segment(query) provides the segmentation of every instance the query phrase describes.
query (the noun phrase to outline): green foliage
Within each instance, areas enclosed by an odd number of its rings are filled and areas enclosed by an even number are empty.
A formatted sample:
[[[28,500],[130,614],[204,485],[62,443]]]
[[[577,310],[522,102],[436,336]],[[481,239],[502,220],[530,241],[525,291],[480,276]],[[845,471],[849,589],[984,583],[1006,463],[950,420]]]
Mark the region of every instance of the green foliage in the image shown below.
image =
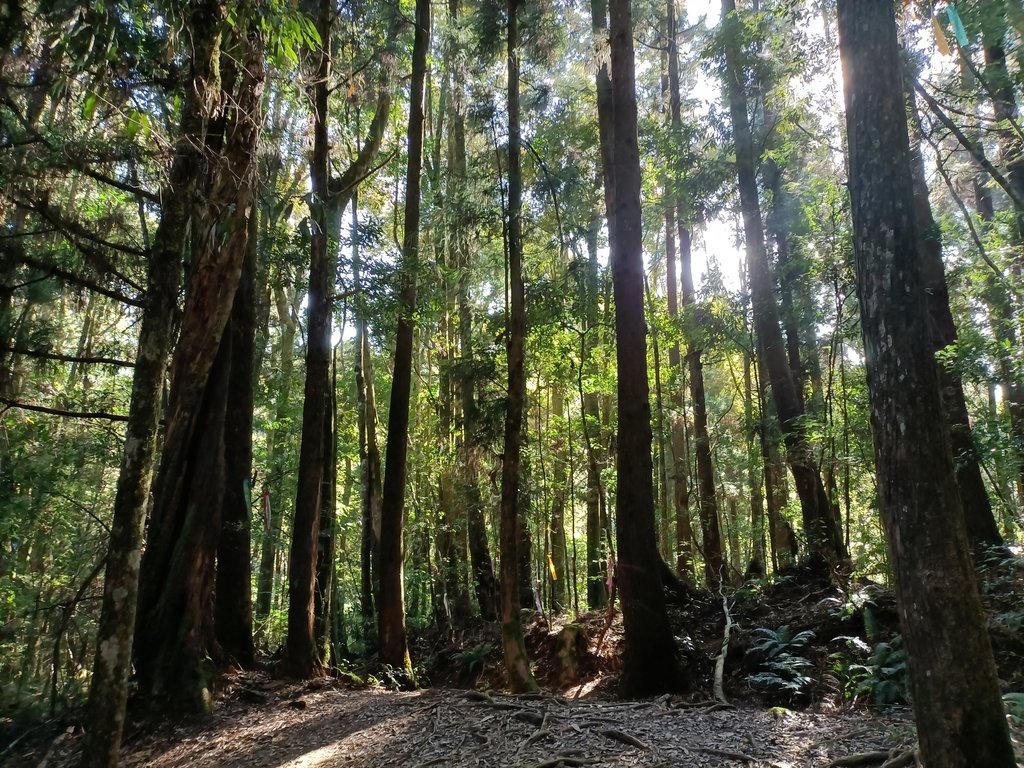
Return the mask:
[[[830,655],[832,671],[840,684],[844,700],[854,700],[866,695],[878,709],[909,702],[908,675],[906,653],[902,646],[902,638],[898,634],[890,641],[882,641],[875,644],[873,648],[859,638],[846,636],[835,638],[845,643],[845,650]],[[865,659],[864,663],[853,663],[858,659]]]
[[[788,625],[783,625],[775,629],[762,627],[752,631],[756,639],[747,652],[747,660],[761,670],[748,676],[747,680],[752,686],[768,691],[780,692],[792,697],[806,693],[814,680],[804,673],[812,666],[811,661],[799,654],[814,637],[814,632],[809,629],[794,633]]]
[[[459,651],[453,654],[452,659],[458,668],[460,679],[467,681],[472,681],[478,678],[482,673],[488,660],[497,648],[493,644],[484,642]]]

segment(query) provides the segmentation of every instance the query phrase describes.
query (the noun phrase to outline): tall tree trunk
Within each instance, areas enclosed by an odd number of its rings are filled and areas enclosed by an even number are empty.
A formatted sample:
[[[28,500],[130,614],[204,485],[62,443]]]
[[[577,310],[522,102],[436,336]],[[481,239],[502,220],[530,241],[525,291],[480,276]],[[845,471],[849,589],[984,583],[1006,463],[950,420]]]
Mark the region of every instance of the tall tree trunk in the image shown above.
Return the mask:
[[[261,494],[264,525],[260,554],[255,611],[256,620],[265,622],[270,614],[274,589],[275,562],[281,537],[284,514],[284,478],[288,470],[284,445],[285,422],[291,402],[292,384],[294,368],[294,346],[297,324],[293,315],[296,298],[294,289],[275,286],[275,301],[280,329],[279,349],[276,368],[278,372],[275,382],[274,426],[268,437],[268,471]]]
[[[382,480],[379,449],[377,441],[377,414],[372,357],[368,336],[365,301],[362,285],[362,261],[359,243],[358,192],[353,190],[351,216],[353,285],[355,293],[355,320],[354,361],[359,449],[360,509],[360,610],[364,647],[368,649],[370,641],[376,630],[376,607],[379,594],[379,535]]]
[[[629,0],[612,0],[610,4],[611,65],[613,104],[613,163],[610,175],[614,186],[614,224],[610,243],[615,309],[617,384],[619,419],[617,446],[618,472],[616,499],[618,563],[617,583],[621,593],[625,644],[621,686],[626,695],[642,695],[677,689],[683,682],[666,608],[658,566],[661,562],[655,539],[652,464],[652,442],[643,293],[642,222],[640,203],[640,175],[632,20]]]
[[[724,571],[719,514],[715,492],[714,473],[707,423],[707,411],[704,390],[703,370],[700,348],[691,340],[687,345],[686,359],[690,392],[694,413],[695,448],[697,461],[698,507],[703,536],[703,551],[707,584],[713,591],[717,590]],[[683,168],[679,159],[674,168],[674,213],[667,218],[674,220],[677,228],[679,255],[679,275],[683,304],[692,313],[697,306],[691,264],[691,234],[688,227],[690,214],[683,191]],[[683,156],[683,135],[675,4],[674,0],[668,0],[666,12],[669,39],[668,52],[668,82],[671,128],[679,158]],[[675,279],[674,270],[670,270],[673,285],[670,289],[669,310],[671,316],[676,316],[674,288]],[[679,350],[674,348],[675,365],[678,365]]]
[[[839,0],[839,40],[844,69],[855,256],[881,510],[888,542],[909,665],[912,699],[923,761],[931,768],[1016,765],[1003,711],[998,679],[974,577],[945,420],[934,418],[942,406],[932,348],[919,342],[930,334],[915,217],[905,106],[899,84],[902,76],[893,5]],[[961,658],[971,659],[969,666],[956,661]]]
[[[321,662],[327,662],[330,658],[332,601],[334,580],[337,527],[337,431],[336,426],[338,410],[337,393],[337,349],[332,353],[331,382],[327,398],[328,409],[324,421],[324,443],[326,450],[320,505],[315,573],[314,614],[314,635]]]
[[[465,509],[466,531],[473,585],[481,617],[489,622],[497,619],[497,585],[490,553],[479,482],[479,463],[482,449],[479,436],[479,414],[475,396],[473,336],[473,310],[470,295],[470,272],[472,255],[467,211],[469,177],[466,143],[466,65],[463,57],[455,55],[452,70],[450,123],[448,145],[448,199],[453,208],[453,215],[450,223],[452,259],[457,272],[456,299],[458,310],[458,342],[460,361],[457,388],[462,419],[462,433],[458,448],[458,470],[456,476],[456,500]],[[460,0],[448,0],[448,10],[451,23],[457,28],[461,4]]]
[[[288,572],[288,620],[283,669],[288,675],[298,678],[316,677],[322,671],[314,638],[316,561],[328,447],[326,443],[329,399],[333,295],[336,269],[334,251],[329,242],[329,188],[330,174],[328,122],[328,103],[330,86],[333,10],[329,0],[320,0],[316,20],[320,43],[309,55],[315,65],[313,81],[307,88],[307,96],[311,104],[311,128],[313,144],[310,160],[310,265],[307,313],[306,372],[296,496]]]
[[[809,439],[802,421],[804,413],[788,362],[786,349],[780,326],[773,279],[767,255],[756,180],[756,159],[749,121],[740,54],[739,23],[734,0],[722,0],[722,10],[726,67],[725,76],[730,105],[736,156],[736,167],[741,201],[755,328],[771,385],[772,395],[786,443],[786,454],[800,500],[805,532],[813,555],[835,562],[847,557],[840,530],[833,519],[831,503],[825,491]]]
[[[407,134],[407,161],[403,243],[400,276],[399,309],[389,418],[381,517],[380,568],[379,661],[403,670],[411,681],[413,674],[406,632],[403,575],[403,529],[407,472],[408,434],[416,302],[416,278],[419,262],[420,197],[423,146],[424,98],[431,21],[429,0],[416,0],[409,120]]]
[[[1000,545],[1002,541],[983,479],[971,432],[970,421],[962,383],[958,375],[939,361],[937,365],[942,400],[949,427],[957,484],[963,506],[968,537],[974,546]],[[933,350],[937,353],[955,343],[957,339],[957,328],[951,311],[943,261],[941,233],[931,211],[923,157],[918,141],[909,145],[921,275],[925,289],[929,319],[929,329]],[[913,88],[907,90],[906,98],[917,122]]]
[[[520,514],[520,480],[522,439],[524,430],[525,386],[524,356],[525,314],[522,257],[521,209],[522,203],[518,37],[518,0],[509,0],[507,39],[507,97],[509,128],[508,157],[508,275],[510,302],[507,312],[506,346],[508,365],[508,391],[504,429],[504,447],[502,463],[499,545],[500,553],[500,600],[503,654],[510,687],[514,692],[537,691],[526,653],[520,617],[520,569],[522,532],[525,526]]]
[[[757,427],[754,417],[754,402],[755,393],[752,383],[751,367],[753,354],[745,349],[743,369],[744,383],[744,414],[747,462],[747,479],[750,501],[752,552],[746,573],[747,577],[760,577],[766,575],[765,539],[764,530],[765,511],[761,479],[757,471]]]
[[[701,351],[692,340],[688,345],[686,359],[688,371],[688,379],[693,410],[699,503],[699,515],[702,527],[705,574],[709,588],[716,592],[726,575],[719,514],[715,490],[714,472],[708,424]],[[691,267],[691,233],[679,223],[679,251],[683,304],[692,311],[697,307]]]
[[[997,289],[1002,295],[995,305],[994,334],[1003,347],[998,363],[1004,383],[1005,401],[1016,455],[1018,506],[1024,511],[1024,381],[1019,373],[1021,361],[1019,342],[1021,313],[1024,302],[1024,253],[1024,206],[1020,202],[1024,197],[1024,140],[1010,126],[1016,123],[1018,114],[1013,81],[1008,70],[1002,36],[998,27],[998,17],[994,13],[983,27],[985,76],[991,89],[994,116],[1001,126],[998,133],[1001,155],[1006,167],[1006,174],[1015,199],[1012,203],[1015,216],[1013,233],[1015,242],[1009,270],[1015,290]],[[1017,350],[1016,356],[1010,350]]]
[[[227,398],[224,433],[225,447],[225,482],[221,532],[218,546],[214,615],[217,640],[225,657],[246,668],[252,668],[255,663],[251,590],[251,560],[250,556],[253,395],[256,327],[256,267],[257,251],[256,216],[250,215],[245,259],[231,314],[222,344],[228,344],[229,356],[227,368]]]
[[[610,63],[609,6],[607,0],[590,0],[592,31],[596,55],[595,64],[596,100],[606,222],[610,244],[615,237],[614,132],[614,107]],[[605,540],[609,540],[607,524],[607,501],[602,487],[597,453],[592,443],[603,443],[601,436],[610,432],[599,427],[605,422],[598,422],[593,425],[594,437],[588,436],[588,462],[588,483],[596,492],[596,515],[592,516],[588,501],[588,599],[593,607],[601,607],[607,602],[608,594],[604,554],[611,556],[610,547],[605,548]],[[598,226],[588,241],[591,276],[594,290],[588,297],[588,316],[592,313],[594,323],[588,326],[588,336],[597,333],[597,236]],[[602,410],[595,394],[589,410],[585,415],[585,423],[610,416],[610,406]],[[603,453],[611,460],[611,448]]]
[[[601,480],[601,417],[598,393],[584,391],[582,382],[585,366],[595,370],[594,353],[597,345],[598,323],[598,283],[597,236],[601,219],[595,218],[587,232],[588,259],[582,289],[585,303],[586,321],[584,336],[581,340],[581,359],[578,384],[582,412],[583,430],[587,458],[586,529],[586,561],[587,606],[592,610],[604,607],[608,599],[603,537],[604,525],[604,492]]]
[[[568,485],[569,464],[567,446],[560,432],[564,428],[565,412],[564,396],[557,386],[552,390],[551,409],[558,420],[559,435],[552,455],[553,469],[552,477],[553,485],[550,528],[551,566],[553,571],[551,586],[551,610],[556,613],[563,613],[567,610],[569,594],[568,590],[569,576],[567,566],[567,546],[565,524],[565,511],[569,492]]]
[[[173,356],[165,443],[155,487],[147,548],[143,557],[135,643],[135,660],[141,690],[171,709],[205,710],[210,703],[208,658],[220,654],[214,644],[212,602],[223,489],[223,422],[226,405],[226,379],[210,374],[216,365],[228,365],[221,342],[234,299],[247,247],[248,222],[254,203],[252,178],[262,124],[263,38],[256,29],[245,36],[237,28],[233,33],[239,50],[232,50],[224,61],[240,60],[237,93],[233,87],[222,94],[221,104],[231,104],[212,122],[206,141],[208,184],[192,220],[192,268],[178,343]],[[219,7],[206,23],[222,25],[226,9]],[[223,86],[234,85],[235,76],[225,74]]]
[[[115,498],[105,573],[102,609],[96,641],[97,649],[91,681],[81,768],[117,768],[119,749],[124,723],[133,646],[145,514],[157,448],[163,384],[174,335],[174,325],[182,266],[182,235],[189,220],[205,121],[206,89],[216,87],[209,73],[217,64],[219,29],[205,15],[216,11],[216,3],[196,7],[189,26],[197,32],[193,39],[190,86],[184,89],[181,131],[175,149],[160,219],[149,258],[146,299],[139,334],[127,428]]]

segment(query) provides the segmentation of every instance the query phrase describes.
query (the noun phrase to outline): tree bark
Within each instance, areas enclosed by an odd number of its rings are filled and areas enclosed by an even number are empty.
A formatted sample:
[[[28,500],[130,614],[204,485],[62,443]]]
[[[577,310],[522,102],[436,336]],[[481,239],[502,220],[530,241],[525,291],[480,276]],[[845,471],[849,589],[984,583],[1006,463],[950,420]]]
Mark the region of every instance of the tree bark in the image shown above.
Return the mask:
[[[957,485],[963,506],[968,537],[974,547],[1001,545],[1002,541],[985,485],[973,440],[965,395],[960,377],[938,360],[937,367],[943,406],[949,426]],[[934,353],[938,353],[957,342],[957,328],[951,311],[943,261],[941,234],[932,214],[922,153],[918,141],[909,145],[921,275],[926,293],[930,336]],[[906,94],[908,104],[917,124],[914,93],[911,87]]]
[[[210,72],[217,59],[219,30],[202,16],[212,9],[198,6],[189,24],[196,32],[190,71],[191,87],[185,88],[180,136],[175,147],[163,209],[150,254],[146,297],[138,340],[127,429],[116,490],[107,559],[100,622],[96,640],[97,651],[92,674],[81,763],[82,768],[117,768],[124,723],[133,646],[145,515],[156,456],[164,379],[174,336],[174,325],[182,266],[182,239],[190,214],[205,118],[203,94],[211,84]]]
[[[974,577],[945,421],[934,417],[942,409],[937,372],[931,347],[919,342],[928,336],[928,312],[921,269],[903,94],[897,85],[902,78],[893,5],[839,0],[839,38],[844,70],[855,256],[881,511],[888,543],[909,666],[911,690],[922,760],[932,768],[958,768],[970,765],[1014,766],[1015,760],[1004,717],[998,679]]]
[[[253,214],[249,220],[249,231],[243,267],[231,314],[222,344],[228,344],[227,395],[224,432],[225,452],[225,480],[221,531],[218,545],[214,614],[217,642],[226,657],[244,668],[252,668],[255,664],[251,586],[251,560],[250,555],[253,397],[256,326],[256,267],[257,251],[256,218]]]
[[[645,695],[677,689],[683,683],[657,566],[661,563],[655,540],[650,395],[647,374],[647,351],[643,296],[642,224],[640,202],[640,175],[632,20],[629,0],[611,0],[610,7],[613,143],[611,174],[614,206],[610,243],[615,310],[617,385],[619,420],[617,444],[618,472],[616,499],[618,563],[617,582],[621,593],[624,629],[623,669],[620,684],[625,695]]]
[[[379,660],[405,672],[410,681],[414,680],[406,633],[403,575],[403,529],[407,467],[409,411],[412,379],[414,320],[416,308],[416,278],[419,264],[420,194],[423,157],[424,96],[431,22],[429,0],[416,0],[410,105],[407,135],[407,159],[404,231],[400,269],[399,311],[388,427],[381,518],[380,569]]]
[[[166,438],[154,492],[148,544],[142,562],[134,657],[141,690],[168,708],[188,711],[205,710],[210,705],[208,657],[220,654],[214,645],[212,622],[214,564],[220,530],[223,449],[223,411],[226,405],[216,385],[219,377],[210,376],[215,364],[227,364],[220,346],[237,288],[248,241],[248,219],[254,206],[252,176],[262,127],[261,102],[264,72],[262,33],[251,29],[246,37],[235,31],[238,48],[243,50],[235,89],[222,93],[220,103],[228,106],[211,122],[204,148],[209,170],[201,178],[209,185],[201,190],[202,205],[196,205],[192,222],[192,267],[179,338],[171,367],[171,383],[166,417]],[[226,10],[218,5],[203,23],[220,26]],[[213,424],[211,439],[207,439],[200,425]],[[230,62],[242,50],[231,51]],[[232,75],[219,88],[233,82]]]

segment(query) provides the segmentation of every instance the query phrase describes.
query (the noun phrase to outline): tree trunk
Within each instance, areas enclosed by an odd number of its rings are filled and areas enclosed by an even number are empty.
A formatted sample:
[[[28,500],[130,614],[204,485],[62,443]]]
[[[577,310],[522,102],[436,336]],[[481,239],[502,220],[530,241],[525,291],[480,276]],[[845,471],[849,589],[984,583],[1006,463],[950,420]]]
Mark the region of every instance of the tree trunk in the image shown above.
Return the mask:
[[[526,653],[519,613],[520,605],[520,567],[522,534],[525,526],[520,514],[520,490],[521,446],[524,428],[525,392],[524,353],[525,321],[521,226],[522,182],[520,168],[520,124],[518,37],[518,1],[510,0],[508,6],[507,57],[508,74],[507,95],[509,128],[508,163],[509,208],[508,215],[508,274],[510,302],[507,312],[506,346],[508,365],[508,392],[505,417],[502,468],[499,544],[500,556],[500,599],[503,655],[512,692],[537,691]]]
[[[275,561],[281,537],[284,514],[284,477],[288,471],[284,446],[285,421],[291,403],[292,383],[294,367],[294,345],[297,326],[293,313],[296,299],[294,289],[288,290],[280,286],[275,286],[275,300],[281,331],[277,364],[278,375],[274,383],[275,397],[274,426],[268,437],[268,470],[261,496],[264,524],[257,581],[255,613],[256,620],[265,622],[270,614],[274,589]]]
[[[587,232],[588,259],[583,288],[586,311],[585,335],[581,341],[581,360],[579,372],[579,393],[581,400],[583,431],[587,457],[586,528],[586,566],[587,605],[591,610],[603,608],[608,601],[603,535],[605,527],[604,514],[604,492],[600,474],[601,417],[599,398],[595,392],[585,392],[582,383],[585,366],[596,369],[592,354],[597,345],[598,323],[598,287],[597,232],[601,221],[596,218]]]
[[[410,105],[407,135],[407,160],[404,229],[400,275],[399,309],[389,419],[381,516],[380,571],[379,660],[405,672],[409,681],[414,680],[406,633],[403,575],[403,529],[407,467],[409,413],[412,378],[414,323],[416,308],[416,277],[419,261],[420,197],[423,143],[424,96],[431,21],[429,0],[416,0]]]
[[[939,361],[937,367],[942,400],[949,427],[957,484],[963,506],[968,537],[975,547],[999,545],[1002,541],[984,482],[972,436],[968,411],[962,383],[959,376]],[[910,155],[921,274],[925,289],[929,319],[929,329],[933,350],[937,353],[957,342],[957,328],[951,311],[943,261],[941,233],[932,215],[923,158],[918,142],[910,146]],[[909,107],[916,114],[916,105],[912,88],[906,94]]]
[[[985,77],[991,90],[993,113],[1000,126],[997,135],[1010,187],[1014,193],[1013,207],[1014,219],[1012,259],[1009,268],[1013,289],[999,288],[1000,300],[995,303],[997,309],[993,331],[1002,348],[998,364],[1004,383],[1005,402],[1010,422],[1010,430],[1016,450],[1016,483],[1019,507],[1024,512],[1024,381],[1019,373],[1021,361],[1019,341],[1019,319],[1024,297],[1021,287],[1024,268],[1024,206],[1020,201],[1024,200],[1024,140],[1010,126],[1016,123],[1018,113],[1013,83],[1007,65],[1001,25],[997,14],[991,14],[983,26]]]
[[[565,408],[564,395],[556,386],[552,392],[551,408],[558,420],[559,435],[552,456],[553,466],[553,491],[550,528],[550,543],[552,579],[551,584],[551,610],[558,615],[567,611],[569,594],[568,590],[569,576],[567,566],[567,548],[565,524],[565,509],[569,491],[568,486],[568,455],[565,441],[559,432],[563,428],[565,417]]]
[[[379,449],[377,439],[377,414],[372,356],[368,337],[365,302],[362,286],[362,264],[359,244],[358,199],[357,191],[352,192],[352,267],[355,296],[355,319],[354,360],[359,448],[360,508],[360,608],[364,649],[368,650],[376,628],[376,607],[379,594],[379,536],[382,480]]]
[[[708,426],[701,351],[695,342],[689,342],[686,358],[689,385],[693,411],[699,502],[699,515],[702,529],[705,575],[709,589],[716,593],[726,573],[719,514],[715,491],[714,471]],[[679,222],[679,254],[683,304],[693,312],[696,308],[696,299],[692,276],[690,232]]]
[[[786,443],[788,461],[800,500],[805,531],[812,555],[834,562],[845,559],[846,553],[840,530],[833,519],[831,503],[826,494],[803,422],[804,413],[788,362],[785,344],[781,331],[772,275],[767,255],[756,180],[756,160],[749,122],[740,55],[739,23],[734,0],[722,0],[722,10],[726,65],[726,78],[736,155],[736,166],[743,218],[755,329],[771,385],[772,396]]]
[[[752,366],[751,353],[745,349],[743,370],[744,376],[744,416],[746,439],[747,469],[747,479],[750,501],[752,553],[746,572],[747,577],[763,577],[766,573],[765,541],[764,530],[765,511],[761,480],[757,470],[756,423],[754,419],[753,401],[755,394],[752,383],[751,366]]]
[[[881,509],[893,568],[922,759],[931,768],[958,768],[970,765],[1015,766],[1015,759],[1003,712],[998,679],[974,577],[945,421],[934,417],[941,409],[938,377],[931,347],[920,343],[929,333],[924,281],[921,272],[903,94],[898,85],[902,77],[893,5],[839,0],[839,30],[846,96],[851,198],[857,278]]]
[[[331,74],[332,7],[328,0],[320,0],[316,22],[321,44],[308,53],[316,67],[312,83],[306,89],[311,108],[311,128],[313,143],[310,159],[310,265],[307,307],[306,371],[296,497],[288,572],[288,618],[283,671],[290,676],[302,679],[318,676],[322,671],[316,647],[315,630],[315,595],[316,561],[328,447],[326,443],[329,402],[332,306],[336,269],[334,251],[329,241],[329,185],[330,173],[328,123],[328,104]]]
[[[331,623],[337,529],[337,433],[336,426],[338,410],[337,393],[337,350],[333,354],[330,387],[327,398],[328,409],[324,419],[324,443],[326,450],[320,505],[315,573],[314,614],[314,635],[320,660],[324,663],[330,659]]]
[[[166,438],[155,488],[147,548],[141,563],[141,581],[135,641],[135,658],[140,687],[147,696],[162,701],[167,708],[190,711],[205,710],[209,705],[208,658],[220,655],[213,638],[212,600],[223,491],[223,423],[226,406],[227,378],[210,374],[214,367],[229,364],[221,341],[233,304],[247,247],[248,222],[254,203],[252,177],[262,124],[263,38],[255,29],[246,36],[235,30],[237,47],[225,61],[233,60],[244,44],[236,94],[226,89],[220,102],[229,106],[210,125],[205,144],[208,164],[207,187],[200,192],[203,203],[193,215],[192,267],[179,338],[171,368],[171,382],[166,419]],[[216,7],[216,16],[203,21],[207,24],[223,24],[224,8]],[[223,87],[237,78],[226,73]]]
[[[255,664],[251,591],[251,561],[250,554],[253,397],[256,326],[256,261],[257,257],[256,216],[250,216],[247,251],[231,314],[222,344],[228,344],[229,353],[227,390],[228,396],[224,430],[225,450],[225,483],[221,531],[218,545],[214,616],[217,641],[226,657],[245,668],[252,668]]]
[[[156,454],[164,379],[173,340],[182,265],[182,238],[190,215],[204,123],[204,88],[211,86],[210,72],[217,59],[219,29],[204,16],[217,8],[197,7],[189,25],[195,32],[190,83],[183,100],[181,134],[176,144],[159,225],[149,257],[146,298],[137,347],[128,422],[114,504],[105,575],[101,615],[96,641],[97,651],[92,673],[81,764],[83,768],[117,768],[124,723],[133,646],[144,523]]]
[[[613,107],[612,112],[614,141],[611,173],[614,189],[614,225],[610,242],[615,311],[617,382],[619,421],[617,445],[618,475],[616,498],[618,565],[617,582],[621,594],[624,630],[623,670],[620,683],[625,695],[647,695],[676,689],[683,683],[657,565],[661,563],[655,539],[652,464],[652,444],[643,293],[642,231],[632,18],[629,0],[611,0],[610,7],[611,62]]]

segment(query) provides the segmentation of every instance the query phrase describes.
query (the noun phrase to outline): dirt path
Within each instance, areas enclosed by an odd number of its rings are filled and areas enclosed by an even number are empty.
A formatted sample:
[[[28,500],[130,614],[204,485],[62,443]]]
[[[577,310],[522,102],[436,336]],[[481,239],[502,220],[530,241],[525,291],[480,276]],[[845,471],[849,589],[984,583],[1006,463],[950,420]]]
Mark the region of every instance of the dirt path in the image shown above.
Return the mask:
[[[855,753],[909,746],[914,740],[912,724],[899,716],[877,717],[862,713],[821,714],[739,708],[714,711],[692,707],[673,708],[669,699],[641,702],[570,700],[558,697],[518,697],[432,690],[410,693],[348,690],[329,686],[318,689],[293,690],[281,698],[255,705],[232,704],[205,721],[181,725],[129,739],[123,753],[122,766],[217,768],[233,766],[288,768],[395,767],[409,768],[446,767],[555,768],[560,757],[564,766],[776,766],[780,768],[827,766],[832,759]]]

